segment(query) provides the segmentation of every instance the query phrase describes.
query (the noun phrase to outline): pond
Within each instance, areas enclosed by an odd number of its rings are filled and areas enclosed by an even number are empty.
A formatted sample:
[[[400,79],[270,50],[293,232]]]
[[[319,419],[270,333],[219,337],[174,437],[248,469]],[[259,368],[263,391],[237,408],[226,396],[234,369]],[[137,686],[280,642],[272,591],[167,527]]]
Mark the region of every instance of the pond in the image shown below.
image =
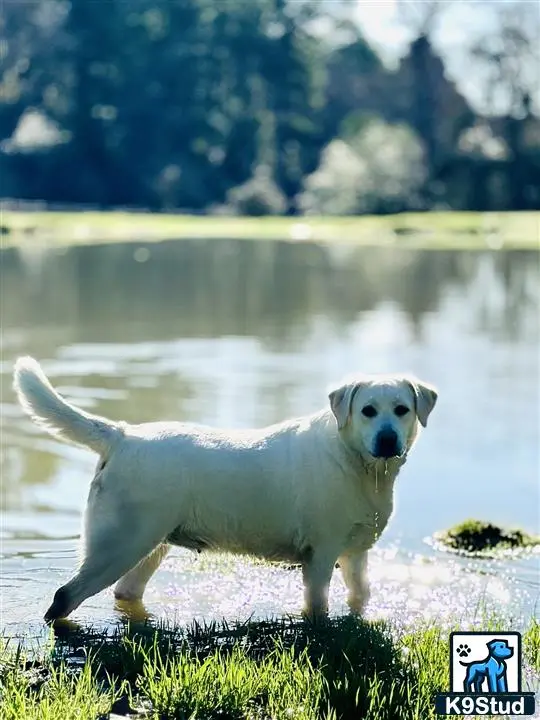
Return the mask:
[[[8,634],[44,632],[41,618],[55,590],[75,569],[80,515],[96,460],[92,453],[60,443],[38,430],[18,409],[11,388],[12,361],[21,353],[38,358],[54,384],[77,405],[99,414],[135,422],[172,418],[234,428],[265,425],[324,407],[328,385],[349,372],[409,371],[439,387],[440,400],[398,481],[396,513],[371,558],[372,597],[367,616],[411,619],[419,615],[477,617],[482,606],[492,604],[517,616],[531,616],[540,598],[539,555],[512,561],[468,561],[434,550],[426,540],[434,532],[471,516],[539,532],[540,422],[539,337],[540,273],[538,253],[521,251],[425,251],[246,240],[186,240],[2,251],[1,269],[3,354],[1,367],[2,511],[2,627]],[[224,556],[199,556],[176,548],[150,583],[145,597],[147,609],[158,617],[184,621],[224,617],[234,619],[298,612],[301,605],[300,571]],[[74,620],[108,626],[122,618],[109,590],[87,601],[73,615]],[[338,571],[331,587],[331,613],[345,612],[345,591]]]

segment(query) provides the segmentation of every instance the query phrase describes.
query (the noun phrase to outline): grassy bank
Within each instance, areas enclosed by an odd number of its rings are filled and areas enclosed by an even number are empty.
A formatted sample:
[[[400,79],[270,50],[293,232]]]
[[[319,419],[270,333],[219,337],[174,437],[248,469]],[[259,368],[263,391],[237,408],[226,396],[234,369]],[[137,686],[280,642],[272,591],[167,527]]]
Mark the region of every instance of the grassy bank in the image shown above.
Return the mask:
[[[118,715],[165,719],[230,720],[398,720],[429,720],[435,717],[432,699],[435,692],[448,690],[448,632],[429,625],[405,633],[382,623],[366,623],[347,616],[316,627],[294,621],[228,626],[193,627],[188,630],[131,626],[110,636],[89,632],[60,631],[46,656],[32,658],[9,646],[2,652],[0,715],[4,720],[94,720]],[[540,673],[540,623],[533,621],[523,638],[527,666]]]
[[[279,217],[262,218],[171,215],[118,212],[27,212],[1,210],[2,247],[15,246],[78,244],[123,241],[145,241],[202,237],[207,238],[274,239],[296,241],[347,242],[365,246],[378,245],[402,246],[424,249],[460,248],[464,249],[503,248],[540,249],[540,213],[465,213],[451,212],[411,213],[389,216],[289,218]]]

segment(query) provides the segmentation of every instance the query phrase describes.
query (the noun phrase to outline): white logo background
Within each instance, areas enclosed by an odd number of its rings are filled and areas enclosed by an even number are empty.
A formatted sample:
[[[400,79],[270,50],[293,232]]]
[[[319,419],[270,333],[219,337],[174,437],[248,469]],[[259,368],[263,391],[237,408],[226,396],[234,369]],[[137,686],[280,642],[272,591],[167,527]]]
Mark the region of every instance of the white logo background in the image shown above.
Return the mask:
[[[507,642],[509,647],[513,648],[513,656],[504,660],[507,668],[507,692],[520,692],[519,684],[519,638],[517,633],[478,633],[473,634],[463,633],[454,633],[451,638],[451,649],[452,685],[451,691],[463,693],[467,668],[459,663],[460,661],[465,663],[480,662],[486,660],[490,654],[487,645],[488,641],[500,639]],[[467,646],[471,649],[467,656],[460,656],[457,649],[461,646]],[[489,694],[487,679],[482,686],[482,694]]]

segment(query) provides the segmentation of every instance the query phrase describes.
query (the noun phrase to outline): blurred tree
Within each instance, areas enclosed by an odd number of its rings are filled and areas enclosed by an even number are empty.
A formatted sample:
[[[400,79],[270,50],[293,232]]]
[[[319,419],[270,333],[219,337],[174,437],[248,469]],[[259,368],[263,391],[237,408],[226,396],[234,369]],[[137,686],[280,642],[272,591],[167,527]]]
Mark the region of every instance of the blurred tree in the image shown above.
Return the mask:
[[[453,151],[460,133],[474,122],[474,114],[466,101],[453,82],[447,77],[444,65],[438,53],[434,50],[432,38],[439,25],[444,22],[444,16],[453,4],[453,0],[397,0],[398,15],[412,37],[408,51],[401,61],[398,70],[393,79],[395,104],[398,119],[408,123],[416,130],[424,145],[428,172],[424,189],[424,197],[429,206],[435,199],[431,180],[436,176],[447,155]]]
[[[324,151],[321,165],[315,173],[306,178],[305,189],[300,198],[301,207],[307,214],[340,215],[370,213],[389,213],[418,209],[420,205],[420,191],[424,183],[426,170],[422,142],[408,126],[388,124],[376,117],[355,116],[349,118],[344,125],[342,137],[331,141]]]
[[[461,134],[437,171],[438,178],[444,181],[447,195],[453,207],[482,210],[510,209],[521,210],[540,208],[540,43],[540,10],[538,4],[520,0],[509,3],[487,0],[481,4],[485,29],[472,39],[468,48],[468,63],[485,108],[485,114]]]
[[[25,181],[25,173],[21,171],[18,153],[26,154],[36,148],[40,153],[55,145],[54,133],[50,134],[51,124],[39,123],[37,111],[46,100],[52,100],[53,91],[47,89],[54,85],[55,65],[55,41],[65,16],[65,7],[60,3],[39,1],[34,3],[5,2],[0,5],[0,56],[1,60],[0,73],[0,192],[4,195],[24,196],[25,190],[32,192],[34,183],[43,191],[43,186],[39,184],[39,172],[29,179],[29,188]],[[40,133],[39,127],[44,128],[44,133]],[[17,134],[17,129],[25,131]]]
[[[343,119],[353,111],[382,111],[387,100],[384,96],[384,86],[388,79],[388,75],[379,58],[357,30],[351,42],[336,48],[330,55],[328,61],[328,74],[326,120],[326,129],[328,137],[332,137],[338,132]]]
[[[404,23],[412,29],[414,39],[411,44],[407,55],[401,63],[401,73],[410,75],[405,81],[407,86],[410,121],[424,142],[426,149],[426,159],[431,172],[434,168],[438,159],[439,144],[437,141],[438,89],[444,76],[444,68],[439,58],[433,51],[430,39],[433,29],[438,19],[448,5],[448,0],[398,0],[397,7]]]
[[[227,204],[234,213],[238,215],[256,216],[283,215],[287,209],[287,200],[283,193],[273,180],[270,169],[263,165],[255,169],[254,176],[244,183],[230,190],[227,195]]]
[[[0,194],[49,202],[203,211],[231,201],[233,206],[295,214],[306,178],[335,176],[340,188],[344,185],[336,169],[341,156],[370,185],[365,168],[382,182],[384,201],[353,201],[353,206],[387,212],[390,207],[417,205],[430,208],[437,200],[468,206],[530,208],[540,203],[538,97],[535,31],[534,4],[520,0],[510,3],[483,2],[497,20],[496,29],[470,48],[470,59],[486,82],[486,102],[500,118],[477,118],[445,72],[444,64],[432,45],[433,32],[452,0],[398,0],[397,8],[412,37],[411,45],[394,72],[384,66],[354,23],[355,0],[221,0],[107,0],[107,4],[78,0],[24,0],[1,4],[0,135]],[[418,189],[416,173],[407,194],[400,176],[398,193],[387,192],[386,141],[390,149],[400,147],[399,163],[409,163],[404,148],[421,143],[426,170],[424,186]],[[379,130],[369,130],[382,155],[380,162],[360,139],[360,126],[353,142],[346,124],[367,113],[380,117]],[[505,147],[504,154],[492,156],[490,134]],[[486,148],[479,152],[480,137],[488,137]],[[487,179],[480,193],[478,178]],[[479,165],[468,177],[471,162]]]
[[[275,179],[287,199],[287,212],[296,213],[295,199],[301,188],[304,175],[311,172],[317,167],[322,146],[321,126],[322,86],[323,77],[319,71],[313,40],[298,26],[288,10],[289,6],[284,0],[275,0],[273,13],[269,19],[266,34],[270,38],[264,63],[263,72],[267,87],[268,109],[274,119],[275,165]]]
[[[123,30],[122,3],[117,0],[109,0],[106,12],[96,12],[93,4],[79,0],[72,0],[61,34],[61,41],[57,46],[57,63],[64,102],[48,103],[44,109],[57,120],[70,135],[69,154],[73,169],[69,176],[62,173],[64,183],[63,194],[65,200],[77,202],[89,201],[102,206],[127,203],[130,197],[139,195],[135,175],[123,171],[116,133],[123,92],[123,46],[118,42]]]
[[[505,142],[508,150],[508,159],[506,165],[508,200],[508,207],[520,210],[540,207],[540,7],[537,3],[526,0],[515,0],[510,4],[491,1],[485,3],[486,9],[491,12],[493,31],[484,34],[470,47],[471,61],[477,65],[480,77],[484,78],[484,97],[488,112],[501,119],[493,124]]]
[[[486,14],[486,30],[473,40],[469,47],[469,61],[475,69],[481,88],[486,109],[490,114],[510,116],[521,119],[530,111],[540,115],[540,8],[537,3],[526,0],[514,0],[510,3],[502,3],[495,0],[484,0],[483,4]]]
[[[283,0],[264,0],[255,4],[245,0],[226,0],[217,7],[209,0],[154,0],[108,0],[106,14],[102,5],[81,0],[37,0],[31,10],[37,21],[28,30],[23,7],[13,3],[6,4],[3,23],[10,37],[8,48],[9,69],[3,73],[0,119],[4,139],[12,136],[25,111],[31,104],[47,120],[52,120],[68,140],[44,156],[42,151],[21,156],[13,146],[10,164],[18,168],[20,193],[65,202],[202,209],[210,203],[222,202],[230,188],[246,182],[259,165],[269,166],[292,211],[304,174],[316,168],[322,143],[318,123],[317,88],[323,81],[312,39],[305,34]],[[302,12],[314,9],[305,1]],[[49,44],[41,41],[46,28]]]

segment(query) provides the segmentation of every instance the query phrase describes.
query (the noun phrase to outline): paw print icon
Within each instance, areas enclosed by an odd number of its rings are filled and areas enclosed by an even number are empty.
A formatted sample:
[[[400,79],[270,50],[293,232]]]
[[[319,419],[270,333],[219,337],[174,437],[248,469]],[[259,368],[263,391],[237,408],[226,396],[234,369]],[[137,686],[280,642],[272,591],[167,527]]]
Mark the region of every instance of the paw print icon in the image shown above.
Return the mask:
[[[464,658],[468,657],[471,651],[471,648],[466,644],[461,644],[457,646],[456,651],[459,656],[459,657]]]

